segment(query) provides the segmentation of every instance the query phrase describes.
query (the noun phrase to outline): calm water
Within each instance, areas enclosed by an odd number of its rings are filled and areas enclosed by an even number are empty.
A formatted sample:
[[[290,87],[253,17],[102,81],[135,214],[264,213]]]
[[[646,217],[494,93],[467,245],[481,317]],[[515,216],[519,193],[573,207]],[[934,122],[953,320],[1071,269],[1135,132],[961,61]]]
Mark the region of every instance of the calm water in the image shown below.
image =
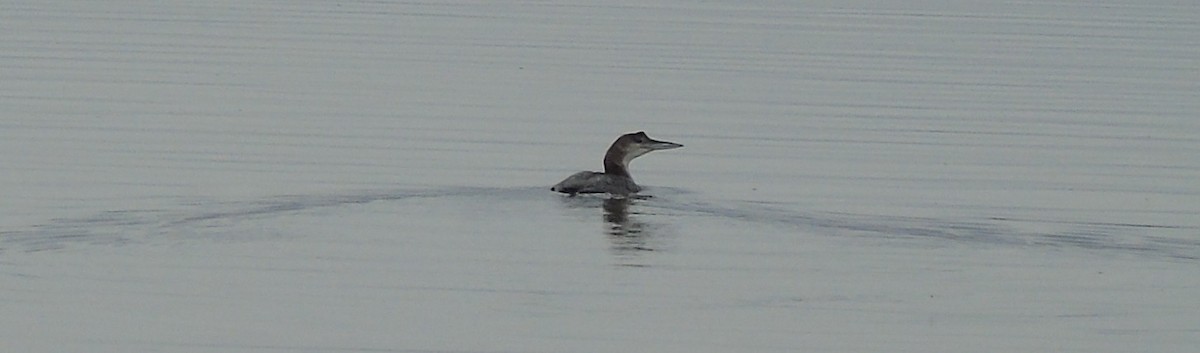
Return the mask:
[[[1200,344],[1200,282],[1194,274],[1200,258],[1200,43],[1200,5],[1159,1],[1141,4],[1028,2],[985,4],[948,2],[704,3],[549,4],[242,1],[171,4],[30,1],[5,4],[0,19],[0,186],[0,344],[6,351],[485,352],[639,351],[1190,351]],[[631,168],[652,199],[624,200],[554,195],[548,187],[578,169],[600,169],[600,155],[618,134],[640,130],[687,147],[643,156]]]

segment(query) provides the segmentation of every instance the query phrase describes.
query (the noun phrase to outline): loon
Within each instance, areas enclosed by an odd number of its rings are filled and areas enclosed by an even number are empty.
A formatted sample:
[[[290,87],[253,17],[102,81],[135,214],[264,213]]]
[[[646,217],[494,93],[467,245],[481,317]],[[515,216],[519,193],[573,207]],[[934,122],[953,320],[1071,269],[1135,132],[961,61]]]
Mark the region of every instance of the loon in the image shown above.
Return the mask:
[[[630,133],[620,136],[610,147],[604,157],[604,172],[583,171],[572,175],[552,187],[551,190],[574,196],[579,193],[606,193],[623,196],[639,192],[641,188],[633,180],[628,170],[628,165],[633,159],[652,151],[678,148],[684,145],[671,142],[654,140],[647,136],[643,131]]]

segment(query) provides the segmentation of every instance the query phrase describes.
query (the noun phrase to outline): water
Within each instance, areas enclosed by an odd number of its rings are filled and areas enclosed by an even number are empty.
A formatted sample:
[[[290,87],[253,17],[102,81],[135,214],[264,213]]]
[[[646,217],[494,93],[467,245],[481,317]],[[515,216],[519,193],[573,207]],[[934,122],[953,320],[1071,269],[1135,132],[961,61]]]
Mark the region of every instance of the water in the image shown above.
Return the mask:
[[[6,351],[371,351],[424,352],[691,351],[1192,351],[1197,344],[1200,283],[1193,274],[1200,252],[1200,137],[1197,5],[1025,2],[990,4],[923,2],[550,4],[322,2],[214,2],[178,4],[65,2],[10,2],[0,14],[0,172],[5,201],[0,204],[0,336]],[[652,199],[564,198],[548,187],[577,170],[597,170],[606,145],[623,132],[639,131],[687,146],[640,157],[631,169]]]

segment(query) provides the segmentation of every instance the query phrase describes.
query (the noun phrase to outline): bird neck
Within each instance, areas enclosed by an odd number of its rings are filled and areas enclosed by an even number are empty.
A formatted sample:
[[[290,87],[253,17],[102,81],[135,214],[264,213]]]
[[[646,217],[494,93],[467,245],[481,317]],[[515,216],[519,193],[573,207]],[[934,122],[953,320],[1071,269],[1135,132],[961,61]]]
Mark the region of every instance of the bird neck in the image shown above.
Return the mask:
[[[624,159],[624,151],[614,144],[607,152],[604,159],[604,170],[605,174],[619,176],[630,177],[626,163]]]

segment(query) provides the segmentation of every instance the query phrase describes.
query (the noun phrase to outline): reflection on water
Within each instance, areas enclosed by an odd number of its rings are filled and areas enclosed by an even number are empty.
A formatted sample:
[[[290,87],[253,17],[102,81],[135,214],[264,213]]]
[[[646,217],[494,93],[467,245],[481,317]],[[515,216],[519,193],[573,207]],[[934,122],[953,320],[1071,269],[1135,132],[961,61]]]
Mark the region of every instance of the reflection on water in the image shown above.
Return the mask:
[[[636,216],[631,218],[629,214],[629,208],[635,199],[627,198],[610,198],[603,201],[604,219],[608,228],[607,233],[612,244],[611,249],[619,255],[630,255],[646,251],[655,251],[647,242],[648,237],[653,236],[648,230],[647,224]]]
[[[662,225],[651,222],[638,211],[640,203],[644,198],[624,198],[618,197],[606,198],[587,196],[565,197],[562,199],[568,208],[578,209],[597,210],[601,212],[603,231],[610,243],[609,249],[620,261],[623,266],[643,266],[628,261],[637,258],[642,254],[649,252],[662,250],[663,245],[660,240]]]

